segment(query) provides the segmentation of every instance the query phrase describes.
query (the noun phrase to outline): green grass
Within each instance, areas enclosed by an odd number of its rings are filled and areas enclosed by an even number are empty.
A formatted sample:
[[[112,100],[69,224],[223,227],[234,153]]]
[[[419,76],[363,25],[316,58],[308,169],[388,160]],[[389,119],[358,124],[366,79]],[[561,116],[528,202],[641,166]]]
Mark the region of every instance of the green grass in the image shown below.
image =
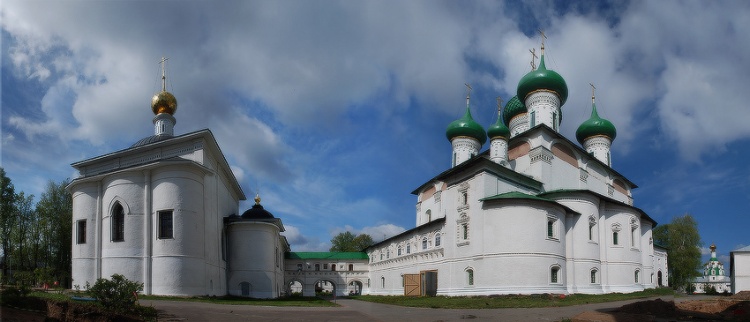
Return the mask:
[[[218,297],[185,297],[163,296],[145,296],[139,296],[139,299],[156,300],[183,301],[201,302],[218,304],[239,305],[273,306],[284,307],[331,307],[339,305],[325,299],[314,297],[293,297],[274,299],[253,299],[245,297],[226,296]]]
[[[354,299],[378,303],[412,307],[456,309],[513,308],[527,308],[550,307],[566,306],[617,301],[662,296],[670,296],[675,293],[669,288],[661,288],[632,293],[617,293],[597,295],[577,294],[564,296],[547,294],[535,295],[510,295],[463,297],[447,297],[443,296],[427,297],[381,296],[364,295],[350,297]]]

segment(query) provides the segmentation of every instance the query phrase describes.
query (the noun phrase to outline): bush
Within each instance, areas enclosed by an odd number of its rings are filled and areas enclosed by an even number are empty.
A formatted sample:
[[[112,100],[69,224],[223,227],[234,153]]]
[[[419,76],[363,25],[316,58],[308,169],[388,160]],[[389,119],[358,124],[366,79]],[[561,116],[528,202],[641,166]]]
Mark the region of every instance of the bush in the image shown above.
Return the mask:
[[[120,312],[131,311],[135,306],[135,293],[142,290],[144,284],[128,280],[123,275],[117,274],[113,274],[110,280],[99,278],[96,282],[88,291],[91,296],[95,298],[104,306]]]

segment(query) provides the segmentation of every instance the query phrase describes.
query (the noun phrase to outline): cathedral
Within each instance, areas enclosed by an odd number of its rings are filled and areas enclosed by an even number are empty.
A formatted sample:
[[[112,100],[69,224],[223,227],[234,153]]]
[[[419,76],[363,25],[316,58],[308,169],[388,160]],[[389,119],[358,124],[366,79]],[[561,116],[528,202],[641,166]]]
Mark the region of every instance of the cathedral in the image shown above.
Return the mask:
[[[693,282],[694,292],[697,293],[706,293],[710,292],[710,289],[718,293],[728,293],[732,291],[731,281],[724,268],[723,263],[718,260],[716,253],[716,245],[712,244],[710,247],[711,253],[711,257],[707,263],[705,263],[702,276],[696,278]]]
[[[238,216],[239,204],[245,197],[210,129],[174,136],[176,98],[166,90],[164,73],[161,91],[152,98],[154,134],[122,150],[71,164],[81,174],[67,187],[73,196],[73,285],[84,286],[117,273],[144,284],[144,294],[169,295],[229,295],[270,298],[297,293],[313,297],[316,293],[392,295],[443,295],[450,296],[553,293],[557,294],[631,292],[667,285],[667,251],[653,243],[652,230],[656,223],[645,211],[635,207],[631,191],[638,186],[612,168],[611,146],[617,134],[614,124],[598,115],[592,86],[591,117],[579,126],[575,136],[580,146],[558,133],[569,88],[561,75],[545,66],[543,43],[539,64],[518,82],[516,95],[499,110],[497,121],[485,128],[472,119],[470,90],[467,94],[465,114],[447,126],[446,136],[451,146],[450,167],[416,188],[415,227],[355,253],[293,252],[282,233],[284,223],[262,207],[259,195],[254,206]],[[489,139],[489,150],[481,149]]]

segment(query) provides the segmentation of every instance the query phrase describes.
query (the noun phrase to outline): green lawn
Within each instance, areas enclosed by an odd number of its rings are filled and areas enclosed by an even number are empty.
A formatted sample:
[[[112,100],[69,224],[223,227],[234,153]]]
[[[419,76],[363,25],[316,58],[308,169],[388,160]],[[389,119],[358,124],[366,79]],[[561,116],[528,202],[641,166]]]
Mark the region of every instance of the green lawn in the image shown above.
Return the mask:
[[[385,304],[413,307],[456,309],[511,308],[526,308],[547,307],[566,306],[644,298],[658,296],[670,296],[675,294],[671,288],[660,288],[625,294],[619,293],[596,295],[576,294],[563,296],[546,294],[542,295],[509,295],[466,297],[447,297],[443,296],[427,297],[383,296],[375,296],[367,295],[350,297],[354,299]]]

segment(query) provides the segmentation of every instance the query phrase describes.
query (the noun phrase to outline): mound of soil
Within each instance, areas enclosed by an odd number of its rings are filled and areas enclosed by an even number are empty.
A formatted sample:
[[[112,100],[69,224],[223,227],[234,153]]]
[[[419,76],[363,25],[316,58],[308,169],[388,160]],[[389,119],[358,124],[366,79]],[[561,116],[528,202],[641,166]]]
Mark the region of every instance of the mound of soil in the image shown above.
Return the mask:
[[[673,320],[696,321],[750,321],[750,300],[737,300],[732,297],[712,300],[701,300],[687,301],[676,303],[672,301],[664,301],[660,299],[637,302],[625,305],[611,312],[584,312],[574,317],[572,321],[655,321]]]

